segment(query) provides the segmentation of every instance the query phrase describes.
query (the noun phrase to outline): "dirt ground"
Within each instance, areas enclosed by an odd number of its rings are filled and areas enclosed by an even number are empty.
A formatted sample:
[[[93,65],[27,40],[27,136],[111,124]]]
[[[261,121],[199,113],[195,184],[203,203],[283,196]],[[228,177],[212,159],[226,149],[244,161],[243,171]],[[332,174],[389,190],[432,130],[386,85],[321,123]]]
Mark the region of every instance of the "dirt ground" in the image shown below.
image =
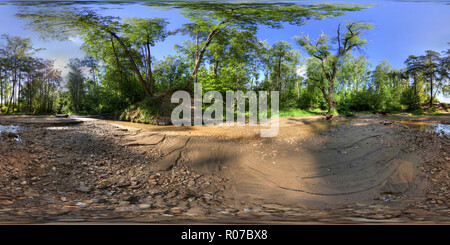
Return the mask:
[[[413,130],[396,121],[377,115],[359,115],[354,119],[335,118],[327,122],[323,117],[281,118],[278,137],[262,138],[258,135],[263,127],[197,127],[155,126],[123,122],[76,118],[26,117],[12,117],[0,116],[0,125],[20,126],[12,128],[3,127],[0,145],[0,223],[109,222],[180,223],[444,223],[450,223],[449,197],[450,137],[439,133],[429,133]]]

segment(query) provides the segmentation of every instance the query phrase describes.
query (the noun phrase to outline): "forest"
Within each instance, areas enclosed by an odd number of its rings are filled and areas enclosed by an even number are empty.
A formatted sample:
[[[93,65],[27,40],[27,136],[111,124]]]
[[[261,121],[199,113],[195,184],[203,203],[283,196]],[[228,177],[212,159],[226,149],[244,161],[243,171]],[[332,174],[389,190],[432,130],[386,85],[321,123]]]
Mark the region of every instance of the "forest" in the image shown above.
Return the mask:
[[[107,228],[111,235],[87,227],[86,232],[64,224],[160,224],[164,226],[137,232],[133,225],[131,238],[143,233],[152,239],[160,237],[178,242],[191,237],[191,228],[166,226],[200,224],[193,231],[208,230],[214,224],[252,224],[247,230],[255,230],[255,225],[370,224],[450,224],[450,36],[449,1],[348,1],[327,3],[314,1],[159,1],[147,0],[31,1],[25,0],[0,2],[0,168],[0,224],[63,224],[85,243],[87,233],[115,239],[124,231]],[[281,237],[298,238],[310,232],[302,227],[292,232],[281,226],[279,235],[268,228],[266,234],[270,243]],[[330,227],[311,238],[342,237],[343,230]],[[371,234],[366,239],[374,236],[373,226],[366,226]],[[398,231],[389,226],[389,238]],[[400,234],[402,239],[415,236]],[[29,231],[20,230],[21,236]]]
[[[168,29],[169,20],[160,18],[121,18],[102,15],[90,9],[67,9],[57,12],[48,12],[41,10],[23,11],[17,15],[28,22],[27,27],[38,32],[46,39],[66,40],[72,37],[82,38],[85,58],[72,58],[67,66],[69,72],[64,78],[59,70],[53,66],[53,61],[35,57],[42,50],[33,46],[30,39],[2,34],[0,44],[0,111],[7,114],[61,114],[108,115],[125,120],[156,124],[152,119],[162,113],[158,97],[167,96],[163,91],[192,90],[194,82],[202,83],[203,91],[280,91],[280,116],[305,116],[323,113],[330,115],[340,114],[346,116],[359,112],[369,113],[406,111],[416,115],[425,113],[440,114],[439,107],[446,111],[448,104],[439,105],[435,95],[441,93],[448,96],[450,92],[449,78],[450,50],[428,50],[424,53],[411,54],[404,62],[404,68],[398,70],[391,67],[388,60],[371,65],[363,52],[367,42],[365,35],[373,29],[372,23],[353,21],[342,23],[335,27],[336,33],[327,33],[314,37],[300,33],[291,33],[296,45],[283,40],[277,41],[271,45],[255,36],[259,26],[282,29],[284,23],[302,26],[310,19],[323,19],[342,15],[350,11],[359,11],[369,6],[341,4],[306,5],[284,4],[228,4],[175,2],[170,4],[161,4],[161,8],[181,8],[181,14],[191,21],[176,29]],[[168,55],[161,59],[152,58],[152,47],[170,36],[180,33],[189,37],[187,41],[175,45],[176,55]],[[299,50],[307,51],[308,57],[300,56]]]

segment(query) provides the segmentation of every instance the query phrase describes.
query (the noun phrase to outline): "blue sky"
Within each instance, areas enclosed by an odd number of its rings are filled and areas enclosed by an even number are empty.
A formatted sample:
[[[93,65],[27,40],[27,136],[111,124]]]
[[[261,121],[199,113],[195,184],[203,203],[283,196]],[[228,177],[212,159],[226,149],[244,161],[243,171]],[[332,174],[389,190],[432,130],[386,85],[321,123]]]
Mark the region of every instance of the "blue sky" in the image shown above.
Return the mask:
[[[271,44],[278,40],[285,40],[293,43],[294,49],[301,49],[292,38],[303,33],[315,38],[323,32],[332,36],[336,33],[337,25],[348,20],[371,22],[375,28],[366,35],[366,39],[370,41],[364,51],[373,68],[382,60],[388,60],[393,67],[399,69],[404,67],[403,61],[411,54],[422,55],[427,50],[443,51],[450,48],[450,1],[435,1],[431,2],[411,1],[394,1],[380,0],[372,1],[368,0],[360,1],[332,1],[336,2],[360,2],[377,4],[378,5],[358,12],[351,12],[344,16],[336,18],[310,22],[303,26],[292,26],[286,25],[284,29],[278,30],[271,29],[263,26],[259,28],[258,37],[263,40],[267,40]],[[63,69],[70,57],[84,57],[83,52],[79,48],[81,44],[80,40],[75,40],[64,42],[55,41],[43,42],[36,33],[23,29],[26,22],[15,17],[19,9],[15,4],[0,5],[0,34],[14,35],[31,38],[35,47],[47,48],[39,53],[41,57],[56,60],[56,65]],[[130,5],[102,5],[111,9],[102,10],[104,14],[123,17],[156,17],[165,18],[170,22],[169,31],[177,28],[188,21],[175,10],[165,11],[137,4]],[[152,55],[159,59],[166,55],[175,54],[174,44],[181,44],[188,36],[175,35],[168,38],[162,43],[157,44],[152,51]],[[439,100],[450,102],[450,98],[445,99],[440,95]],[[300,51],[302,55],[306,57],[306,53]]]

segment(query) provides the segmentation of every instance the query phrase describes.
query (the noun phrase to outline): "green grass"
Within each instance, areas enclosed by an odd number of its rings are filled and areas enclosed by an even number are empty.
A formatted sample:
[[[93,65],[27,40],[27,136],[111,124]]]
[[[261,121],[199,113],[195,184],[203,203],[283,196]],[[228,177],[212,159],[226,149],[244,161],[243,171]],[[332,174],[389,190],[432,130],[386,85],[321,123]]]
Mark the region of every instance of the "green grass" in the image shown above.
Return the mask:
[[[445,114],[440,112],[436,112],[431,114],[434,116],[446,116],[449,114]]]
[[[12,108],[10,108],[9,115],[25,115],[25,114],[21,112],[18,108],[15,108],[13,112]],[[6,113],[8,109],[8,107],[7,106],[3,106],[1,112],[1,114],[6,114]]]
[[[422,111],[424,110],[420,108],[418,109],[417,109],[411,112],[410,114],[415,115],[425,115],[424,111]]]
[[[322,113],[318,111],[321,111],[319,110],[314,110],[314,111],[298,109],[287,109],[283,110],[280,110],[279,115],[281,117],[300,117],[313,116],[322,115]]]
[[[427,111],[432,114],[434,116],[444,116],[447,114],[442,113],[439,109],[435,108],[432,108]]]
[[[138,123],[151,124],[155,125],[158,124],[155,119],[159,116],[161,115],[161,113],[158,109],[154,102],[149,98],[147,98],[142,101],[130,106],[124,110],[121,114],[118,120],[134,122]]]

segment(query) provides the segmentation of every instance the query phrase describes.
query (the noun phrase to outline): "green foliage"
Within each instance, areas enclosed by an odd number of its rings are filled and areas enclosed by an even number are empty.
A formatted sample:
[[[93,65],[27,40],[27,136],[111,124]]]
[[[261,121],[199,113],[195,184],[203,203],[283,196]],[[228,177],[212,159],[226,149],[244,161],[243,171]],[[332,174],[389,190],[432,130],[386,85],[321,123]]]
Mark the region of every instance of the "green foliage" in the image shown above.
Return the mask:
[[[420,109],[417,109],[411,112],[412,115],[424,115],[425,113],[423,109],[422,108],[418,108]]]
[[[146,99],[136,104],[134,104],[126,108],[122,113],[119,118],[119,120],[149,124],[156,124],[158,123],[153,120],[155,116],[159,116],[159,112],[157,108],[154,104],[151,103],[150,99],[146,98]]]
[[[448,103],[441,103],[441,107],[442,106],[444,110],[449,111],[450,107]]]
[[[420,101],[421,103],[420,95],[417,93],[415,91],[413,87],[409,87],[402,92],[401,100],[400,102],[408,107],[408,111],[412,111],[416,110],[420,108]]]
[[[437,108],[433,108],[435,107],[431,108],[428,110],[428,113],[431,113],[433,115],[442,115],[443,113]]]
[[[338,47],[333,47],[332,43],[330,43],[331,39],[325,34],[320,35],[319,38],[313,41],[308,36],[304,35],[300,37],[296,37],[298,44],[303,47],[306,52],[311,56],[308,66],[307,74],[310,81],[322,91],[324,98],[328,105],[328,114],[337,114],[336,108],[335,91],[338,73],[338,68],[348,55],[352,49],[359,49],[368,42],[362,38],[366,31],[371,30],[373,26],[369,23],[359,22],[350,22],[346,24],[346,32],[341,35],[341,25],[338,26],[337,36],[333,40],[333,44]],[[335,49],[335,53],[331,52]]]
[[[104,114],[121,112],[120,120],[154,124],[164,124],[174,105],[170,103],[170,93],[183,87],[189,89],[194,81],[201,83],[205,92],[215,90],[223,94],[227,91],[280,91],[280,116],[313,116],[325,111],[329,114],[340,114],[348,117],[359,111],[380,112],[395,112],[407,108],[412,114],[423,114],[420,103],[434,101],[437,91],[447,95],[450,91],[449,78],[450,50],[442,54],[429,50],[423,56],[410,56],[405,62],[405,69],[395,70],[385,60],[372,69],[365,56],[352,53],[367,44],[364,34],[372,28],[371,23],[359,22],[349,22],[338,26],[337,36],[331,37],[323,34],[314,40],[305,35],[296,38],[298,44],[311,56],[303,59],[289,42],[278,40],[270,47],[266,41],[259,40],[256,35],[258,27],[282,28],[284,24],[301,25],[312,19],[321,19],[343,15],[346,11],[357,11],[369,6],[350,4],[302,4],[287,2],[266,3],[222,2],[159,2],[149,1],[148,6],[167,8],[175,8],[190,21],[177,30],[168,30],[168,21],[160,18],[130,18],[124,19],[103,15],[96,11],[88,9],[66,8],[59,11],[49,11],[43,8],[30,12],[22,12],[19,17],[28,21],[28,27],[46,38],[65,40],[76,37],[83,40],[82,48],[88,56],[84,60],[74,59],[67,65],[70,69],[65,89],[57,87],[62,80],[61,75],[51,62],[32,57],[39,50],[32,48],[30,39],[2,36],[6,43],[0,50],[1,79],[0,84],[0,96],[7,99],[17,87],[22,87],[19,98],[5,108],[11,112],[27,111],[31,113]],[[188,35],[190,39],[175,46],[176,55],[169,55],[157,61],[151,54],[152,48],[156,43],[164,41],[168,36],[177,33]],[[20,86],[12,78],[16,73],[26,78]],[[435,109],[430,109],[429,113],[438,114]]]
[[[284,110],[280,110],[279,112],[279,116],[282,117],[299,117],[308,116],[312,116],[323,115],[319,113],[306,110],[298,109],[286,109]]]
[[[14,36],[2,35],[0,41],[0,90],[1,104],[7,104],[6,113],[20,113],[25,112],[30,114],[35,113],[52,113],[54,110],[54,102],[56,98],[56,90],[62,80],[61,75],[61,71],[55,68],[53,61],[40,59],[33,56],[41,49],[35,49],[32,44],[31,39]]]

